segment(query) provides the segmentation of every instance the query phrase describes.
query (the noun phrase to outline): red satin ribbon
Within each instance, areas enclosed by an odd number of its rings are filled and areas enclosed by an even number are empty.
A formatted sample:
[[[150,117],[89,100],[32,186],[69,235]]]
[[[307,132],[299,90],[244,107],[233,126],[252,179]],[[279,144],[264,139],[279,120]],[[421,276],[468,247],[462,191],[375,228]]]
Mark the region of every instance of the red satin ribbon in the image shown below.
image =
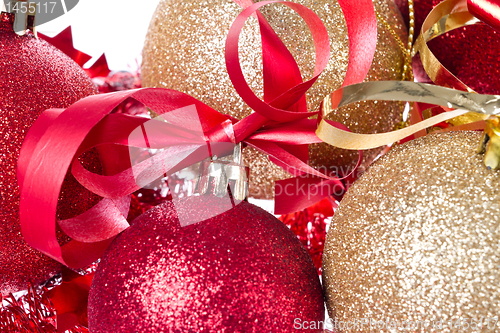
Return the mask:
[[[350,85],[362,82],[372,63],[376,47],[377,35],[377,23],[375,11],[371,0],[339,0],[339,4],[343,11],[347,26],[349,39],[349,60],[347,72],[342,86]]]
[[[498,31],[500,31],[500,0],[467,0],[467,5],[469,12],[479,19],[493,28]]]
[[[296,177],[277,183],[284,189],[296,187],[295,195],[276,194],[276,213],[293,212],[315,203],[331,193],[333,188],[344,187],[339,178],[328,176],[307,165],[308,144],[322,142],[315,134],[317,120],[308,119],[318,112],[307,112],[304,94],[310,88],[327,64],[330,50],[327,31],[317,16],[308,8],[291,2],[269,1],[252,4],[247,0],[238,0],[242,5],[249,5],[238,17],[230,30],[226,44],[226,59],[228,72],[236,89],[246,103],[254,109],[255,113],[238,122],[220,113],[188,95],[172,90],[151,88],[93,96],[83,99],[65,110],[47,110],[31,128],[22,147],[18,170],[21,197],[20,216],[23,235],[30,245],[69,267],[83,267],[98,259],[115,236],[128,226],[125,219],[128,195],[138,189],[137,174],[145,182],[151,181],[166,173],[172,173],[214,154],[221,154],[235,143],[242,142],[263,152]],[[306,22],[311,30],[316,48],[316,66],[313,77],[304,83],[294,59],[264,18],[257,9],[271,3],[280,3],[296,11]],[[344,12],[349,30],[350,54],[358,63],[349,62],[346,82],[362,82],[370,66],[376,45],[376,21],[371,0],[356,0],[357,8],[344,3]],[[264,71],[264,102],[254,95],[244,79],[238,59],[238,38],[246,19],[255,13],[258,17],[262,36]],[[58,244],[55,233],[57,201],[66,172],[70,167],[74,176],[83,186],[105,198],[90,211],[69,220],[58,222],[64,231],[74,239],[62,247]],[[148,119],[111,112],[128,98],[142,103],[158,114],[168,117],[169,123],[156,122],[145,124]],[[134,166],[130,165],[129,157],[111,152],[109,145],[129,147],[171,148],[162,156],[155,156]],[[94,174],[83,168],[77,159],[80,154],[94,147],[99,149],[105,175]],[[130,136],[131,131],[148,125],[148,138]],[[201,136],[190,124],[201,123]],[[171,111],[189,107],[192,112],[180,113]],[[193,113],[197,119],[188,119]]]

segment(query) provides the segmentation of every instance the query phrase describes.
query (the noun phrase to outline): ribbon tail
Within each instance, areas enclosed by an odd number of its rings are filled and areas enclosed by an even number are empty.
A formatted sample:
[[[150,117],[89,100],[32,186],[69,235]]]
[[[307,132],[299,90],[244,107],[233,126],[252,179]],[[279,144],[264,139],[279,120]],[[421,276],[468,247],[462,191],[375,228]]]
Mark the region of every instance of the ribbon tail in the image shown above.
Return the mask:
[[[58,221],[59,226],[68,236],[77,241],[85,243],[90,243],[103,241],[112,238],[130,226],[126,219],[130,204],[130,195],[117,200],[105,199],[101,200],[97,205],[79,216],[66,220]]]

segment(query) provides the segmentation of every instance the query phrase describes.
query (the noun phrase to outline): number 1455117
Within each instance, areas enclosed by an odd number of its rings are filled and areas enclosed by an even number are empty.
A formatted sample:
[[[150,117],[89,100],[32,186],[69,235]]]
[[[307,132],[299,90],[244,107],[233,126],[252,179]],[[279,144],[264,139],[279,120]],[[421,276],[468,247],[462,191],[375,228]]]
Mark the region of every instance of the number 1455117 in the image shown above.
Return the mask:
[[[39,14],[44,13],[54,13],[55,7],[56,9],[57,2],[47,2],[43,3],[11,1],[7,1],[5,4],[6,11],[10,13],[21,13],[25,14],[27,13],[31,15]]]

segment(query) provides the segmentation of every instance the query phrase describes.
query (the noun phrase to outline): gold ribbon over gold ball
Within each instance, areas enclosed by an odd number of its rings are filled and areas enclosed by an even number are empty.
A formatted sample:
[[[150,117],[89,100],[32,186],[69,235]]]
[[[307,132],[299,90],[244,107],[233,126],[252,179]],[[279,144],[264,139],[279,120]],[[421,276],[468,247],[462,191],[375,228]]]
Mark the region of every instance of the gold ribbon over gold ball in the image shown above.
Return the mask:
[[[443,66],[428,47],[427,42],[454,29],[481,22],[467,10],[467,0],[445,0],[432,10],[424,22],[421,33],[417,39],[412,55],[420,52],[421,59],[425,70],[429,76],[438,86],[412,82],[398,82],[394,81],[361,83],[337,90],[325,98],[321,107],[322,119],[316,133],[320,139],[334,146],[345,149],[357,150],[368,149],[396,142],[429,127],[445,121],[455,126],[450,130],[475,129],[486,129],[477,152],[485,153],[485,166],[495,169],[500,168],[500,130],[498,117],[500,104],[498,95],[485,95],[477,94]],[[363,134],[351,133],[338,129],[325,120],[327,116],[338,108],[361,100],[375,100],[419,102],[438,105],[456,110],[439,114],[405,128],[386,133],[374,134]]]

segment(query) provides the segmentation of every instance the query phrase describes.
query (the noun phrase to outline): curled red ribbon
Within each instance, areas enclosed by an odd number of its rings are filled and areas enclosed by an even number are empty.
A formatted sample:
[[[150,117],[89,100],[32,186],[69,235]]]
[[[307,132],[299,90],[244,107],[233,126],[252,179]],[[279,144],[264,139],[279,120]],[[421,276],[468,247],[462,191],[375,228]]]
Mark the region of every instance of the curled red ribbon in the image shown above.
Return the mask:
[[[116,235],[128,226],[125,217],[128,206],[128,195],[138,189],[137,172],[147,181],[151,181],[166,173],[172,173],[214,154],[222,153],[227,147],[224,143],[242,143],[252,146],[266,154],[275,162],[297,177],[278,182],[281,188],[306,187],[307,193],[289,196],[284,193],[276,193],[276,214],[292,212],[306,207],[330,194],[335,186],[344,188],[340,178],[324,175],[307,164],[309,144],[322,142],[316,135],[317,120],[307,119],[319,112],[308,112],[304,94],[314,83],[328,62],[330,49],[327,31],[318,17],[308,8],[291,2],[267,1],[252,4],[248,1],[239,1],[248,6],[237,18],[230,30],[226,43],[226,58],[228,73],[238,93],[255,112],[241,121],[231,119],[190,96],[173,90],[149,88],[94,96],[83,99],[65,110],[47,110],[31,128],[22,147],[18,168],[18,178],[21,192],[20,217],[23,235],[30,245],[69,267],[84,267],[98,259]],[[303,83],[298,67],[290,53],[258,10],[262,6],[273,3],[286,5],[298,13],[307,23],[312,33],[316,51],[316,66],[313,78]],[[342,2],[349,31],[350,55],[357,63],[350,62],[345,82],[362,82],[371,64],[376,45],[376,20],[371,0],[356,0],[356,6]],[[254,95],[244,79],[238,59],[238,38],[246,19],[255,13],[258,17],[262,35],[264,74],[264,102]],[[59,221],[59,225],[74,240],[60,247],[55,234],[57,201],[65,174],[70,167],[75,178],[85,187],[105,198],[88,212],[69,220]],[[168,117],[169,123],[158,123],[147,139],[131,137],[130,132],[145,125],[147,119],[112,112],[115,108],[129,98],[144,104],[158,114]],[[122,151],[109,149],[109,144],[129,147],[156,148],[171,147],[164,155],[168,159],[156,157],[132,166],[128,155],[124,157]],[[105,175],[93,174],[82,167],[77,158],[85,151],[95,147],[99,150]],[[203,134],[198,136],[190,125],[193,120],[186,118],[193,113],[201,124]],[[179,118],[176,111],[184,108],[191,111]],[[206,140],[210,143],[211,152],[207,149]]]
[[[496,30],[500,31],[500,0],[467,0],[467,7],[470,13],[483,22],[487,24]]]

